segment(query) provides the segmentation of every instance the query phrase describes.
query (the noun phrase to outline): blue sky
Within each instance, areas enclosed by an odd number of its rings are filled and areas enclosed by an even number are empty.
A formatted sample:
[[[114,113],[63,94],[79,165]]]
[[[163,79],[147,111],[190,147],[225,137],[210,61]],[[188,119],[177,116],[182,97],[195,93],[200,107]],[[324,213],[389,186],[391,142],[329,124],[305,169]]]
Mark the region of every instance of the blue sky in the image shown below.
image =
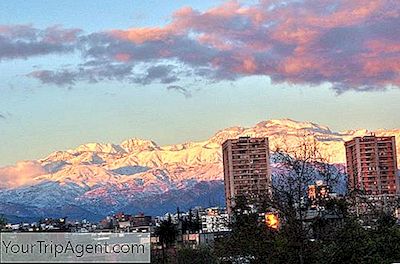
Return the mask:
[[[152,81],[145,84],[141,81],[128,81],[121,79],[102,80],[92,83],[80,75],[73,84],[59,85],[47,80],[32,78],[26,75],[33,71],[71,69],[86,61],[78,50],[61,54],[54,53],[0,59],[0,115],[0,166],[12,164],[16,161],[41,158],[53,151],[71,148],[87,142],[109,142],[118,143],[126,138],[135,137],[151,139],[160,144],[180,143],[185,141],[206,139],[219,129],[236,125],[250,126],[263,120],[289,117],[296,120],[311,121],[329,126],[334,130],[365,128],[371,129],[400,127],[399,115],[400,107],[398,103],[400,96],[396,78],[383,80],[377,77],[375,81],[370,75],[361,75],[348,82],[348,77],[335,75],[314,81],[319,75],[305,78],[306,74],[292,76],[287,72],[278,74],[282,82],[271,81],[271,73],[267,70],[257,71],[247,65],[240,73],[233,67],[221,70],[221,74],[230,73],[227,78],[204,79],[192,74],[179,77],[177,82]],[[172,23],[172,13],[187,5],[206,14],[210,8],[224,5],[222,1],[75,1],[0,1],[0,26],[29,25],[39,31],[58,24],[66,29],[79,27],[85,35],[112,30],[124,30],[124,35],[130,29],[149,27],[163,28]],[[185,69],[197,69],[198,62],[186,61],[186,54],[176,58],[169,58],[173,65],[183,63]],[[333,79],[343,85],[350,86],[344,92],[332,87]],[[192,96],[185,96],[177,90],[166,88],[172,85],[182,87]],[[160,61],[152,57],[140,63],[159,65]],[[248,54],[245,48],[236,55]],[[134,74],[129,76],[128,80],[134,79]],[[2,47],[0,42],[0,55]]]
[[[205,10],[222,2],[217,0],[189,1],[185,0],[165,1],[149,0],[145,1],[113,0],[85,1],[79,0],[41,1],[35,1],[18,0],[14,1],[0,1],[1,24],[33,24],[38,27],[45,27],[57,24],[61,24],[67,27],[73,27],[82,28],[88,32],[116,28],[124,28],[144,26],[154,26],[161,25],[171,20],[171,14],[176,10],[184,6],[189,6],[201,10]]]

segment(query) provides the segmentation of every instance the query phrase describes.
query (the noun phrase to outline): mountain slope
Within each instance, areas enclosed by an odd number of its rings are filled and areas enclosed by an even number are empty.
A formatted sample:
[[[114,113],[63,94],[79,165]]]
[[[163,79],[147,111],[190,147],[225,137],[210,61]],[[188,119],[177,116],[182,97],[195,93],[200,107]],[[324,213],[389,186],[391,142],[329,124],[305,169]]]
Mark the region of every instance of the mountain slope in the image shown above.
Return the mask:
[[[92,214],[97,217],[123,210],[135,213],[139,210],[148,213],[162,213],[179,204],[188,207],[199,205],[211,205],[206,197],[213,197],[213,203],[220,203],[223,198],[223,174],[221,160],[221,145],[226,139],[246,136],[269,137],[271,150],[287,146],[294,147],[307,138],[317,142],[319,149],[331,163],[343,163],[345,159],[344,142],[355,136],[361,136],[373,133],[377,135],[395,135],[398,142],[400,138],[400,129],[369,131],[364,129],[339,132],[331,131],[328,127],[309,122],[300,122],[289,119],[263,121],[252,127],[233,127],[221,130],[205,141],[163,146],[159,146],[154,141],[135,138],[126,140],[120,144],[102,143],[92,143],[81,145],[74,149],[55,152],[36,162],[41,165],[46,173],[29,180],[29,184],[0,190],[0,199],[3,204],[13,204],[21,208],[29,208],[30,216],[42,216],[46,212],[57,216],[64,213],[77,218]],[[18,218],[27,217],[23,210],[8,212],[11,206],[4,206],[0,208],[0,213]],[[56,212],[53,208],[59,208]]]

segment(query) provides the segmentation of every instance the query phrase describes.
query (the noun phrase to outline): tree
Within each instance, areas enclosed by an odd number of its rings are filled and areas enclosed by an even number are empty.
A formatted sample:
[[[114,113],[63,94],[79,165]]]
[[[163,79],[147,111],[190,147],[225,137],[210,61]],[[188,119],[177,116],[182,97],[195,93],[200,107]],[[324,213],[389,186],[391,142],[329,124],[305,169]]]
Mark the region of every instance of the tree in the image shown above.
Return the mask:
[[[319,144],[315,139],[313,135],[304,134],[301,140],[294,144],[287,145],[284,141],[281,145],[276,145],[273,151],[273,160],[275,167],[272,184],[272,197],[266,196],[262,210],[267,210],[272,209],[277,211],[281,219],[282,225],[280,233],[285,239],[281,240],[286,242],[287,252],[286,256],[291,263],[298,263],[302,264],[311,262],[307,258],[312,255],[313,242],[311,244],[309,235],[311,231],[312,225],[304,225],[307,215],[307,189],[310,184],[314,184],[316,180],[323,180],[332,189],[336,186],[341,175],[340,169],[329,164],[329,157],[324,157],[321,152]]]
[[[237,197],[232,211],[233,212],[231,224],[230,225],[231,231],[230,235],[221,240],[215,242],[215,254],[225,263],[265,263],[274,256],[272,243],[275,235],[275,231],[267,229],[264,224],[260,223],[258,213],[251,211],[246,198],[244,197]]]
[[[165,250],[175,243],[177,236],[178,232],[176,227],[174,223],[172,221],[171,215],[168,215],[168,219],[162,221],[155,231],[155,235],[159,237],[159,241],[161,245],[162,251],[162,255],[163,263],[166,263],[167,259],[167,257],[165,253]]]
[[[354,217],[348,217],[341,228],[337,229],[328,236],[321,238],[319,244],[318,256],[315,262],[328,264],[339,263],[394,263],[400,261],[400,228],[396,225],[392,216],[383,214],[379,216],[378,225],[373,228],[366,228],[361,225],[359,219]]]
[[[188,263],[195,264],[213,264],[218,263],[217,258],[213,253],[211,248],[207,247],[201,247],[194,249],[191,247],[183,247],[178,250],[177,255],[177,263],[180,264],[184,264]]]
[[[2,215],[0,215],[0,233],[3,228],[4,230],[4,228],[7,223],[7,222],[6,218]]]
[[[352,199],[338,197],[334,198],[325,198],[317,202],[320,210],[314,210],[315,214],[311,218],[306,190],[309,184],[314,184],[315,180],[323,180],[331,189],[335,188],[339,181],[344,175],[342,168],[329,164],[329,160],[321,155],[318,145],[312,137],[305,137],[299,144],[290,148],[282,147],[276,148],[273,157],[275,170],[272,183],[272,195],[266,195],[256,204],[243,197],[237,197],[234,204],[230,235],[225,239],[216,243],[215,248],[215,253],[223,263],[312,263],[372,263],[391,263],[400,262],[400,228],[393,217],[393,212],[389,210],[382,210],[382,206],[372,210],[368,209],[372,215],[373,224],[368,226],[353,209],[354,205]],[[259,212],[270,212],[277,213],[280,222],[279,229],[275,230],[262,225],[259,215],[248,206],[249,202],[256,205]],[[377,202],[371,202],[361,201],[371,207],[376,207]]]
[[[252,201],[252,198],[236,197],[234,204],[231,229],[232,233],[226,240],[217,244],[216,252],[223,259],[240,261],[244,259],[250,263],[315,263],[315,255],[318,250],[318,244],[310,239],[312,225],[305,225],[307,209],[307,189],[310,184],[314,184],[316,180],[322,180],[333,188],[342,174],[340,169],[327,163],[328,158],[323,157],[313,136],[306,135],[296,144],[275,146],[273,153],[274,173],[272,181],[272,194],[259,195]],[[259,213],[277,213],[280,224],[279,229],[269,228],[260,219]],[[251,210],[249,204],[255,205],[258,210]]]
[[[196,217],[194,221],[194,228],[193,228],[195,232],[199,232],[202,228],[202,223],[199,212],[197,209],[196,213]]]
[[[189,211],[188,216],[182,217],[182,219],[180,220],[182,224],[182,232],[183,234],[188,233],[198,233],[201,229],[201,221],[200,216],[198,210],[196,212],[196,216],[194,217],[192,209],[189,209]]]

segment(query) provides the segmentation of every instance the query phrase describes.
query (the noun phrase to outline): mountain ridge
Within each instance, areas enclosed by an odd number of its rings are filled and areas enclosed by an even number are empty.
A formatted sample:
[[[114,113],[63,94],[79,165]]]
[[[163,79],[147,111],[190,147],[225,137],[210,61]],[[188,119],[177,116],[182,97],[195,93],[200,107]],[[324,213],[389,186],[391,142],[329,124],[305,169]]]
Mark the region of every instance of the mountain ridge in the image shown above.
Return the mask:
[[[37,173],[26,177],[26,183],[20,168],[15,176],[21,176],[21,184],[14,186],[4,186],[0,191],[0,201],[16,204],[21,207],[36,208],[36,212],[53,212],[52,207],[67,208],[72,215],[79,215],[79,211],[92,213],[97,216],[103,216],[127,208],[141,210],[147,213],[160,213],[172,207],[164,201],[179,202],[179,193],[185,196],[186,206],[204,205],[204,197],[216,194],[216,200],[223,200],[223,176],[221,152],[221,143],[227,139],[246,136],[269,137],[271,150],[284,145],[294,147],[305,138],[310,138],[317,142],[321,152],[331,163],[342,164],[345,160],[344,142],[356,136],[362,136],[374,133],[379,136],[393,135],[400,141],[400,129],[380,129],[373,131],[362,129],[339,132],[332,131],[329,127],[310,122],[303,122],[285,118],[262,121],[251,127],[236,126],[220,130],[206,140],[161,146],[152,140],[135,138],[127,139],[118,144],[108,143],[89,143],[80,145],[75,148],[62,151],[56,151],[41,159],[30,162],[38,166]],[[23,214],[18,215],[13,212],[13,217],[27,217]],[[0,177],[3,177],[1,167]],[[76,209],[76,214],[70,212]],[[219,193],[213,194],[216,189]]]

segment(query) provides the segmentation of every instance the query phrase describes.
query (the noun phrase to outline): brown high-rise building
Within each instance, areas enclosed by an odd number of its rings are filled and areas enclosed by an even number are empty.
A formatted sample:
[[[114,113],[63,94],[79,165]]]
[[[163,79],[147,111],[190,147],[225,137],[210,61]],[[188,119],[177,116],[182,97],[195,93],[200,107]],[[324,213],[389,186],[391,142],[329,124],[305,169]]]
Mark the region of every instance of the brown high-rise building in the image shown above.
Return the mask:
[[[348,187],[349,191],[355,190],[359,190],[368,195],[380,195],[389,194],[393,195],[399,193],[399,181],[397,173],[396,146],[394,136],[379,137],[373,136],[365,136],[363,137],[357,137],[345,143],[348,179]]]
[[[235,198],[239,196],[242,196],[248,199],[251,198],[256,200],[259,197],[270,194],[271,182],[271,174],[269,160],[269,149],[268,138],[261,138],[241,137],[237,139],[230,139],[225,141],[222,146],[223,154],[225,193],[228,214],[231,214]]]

